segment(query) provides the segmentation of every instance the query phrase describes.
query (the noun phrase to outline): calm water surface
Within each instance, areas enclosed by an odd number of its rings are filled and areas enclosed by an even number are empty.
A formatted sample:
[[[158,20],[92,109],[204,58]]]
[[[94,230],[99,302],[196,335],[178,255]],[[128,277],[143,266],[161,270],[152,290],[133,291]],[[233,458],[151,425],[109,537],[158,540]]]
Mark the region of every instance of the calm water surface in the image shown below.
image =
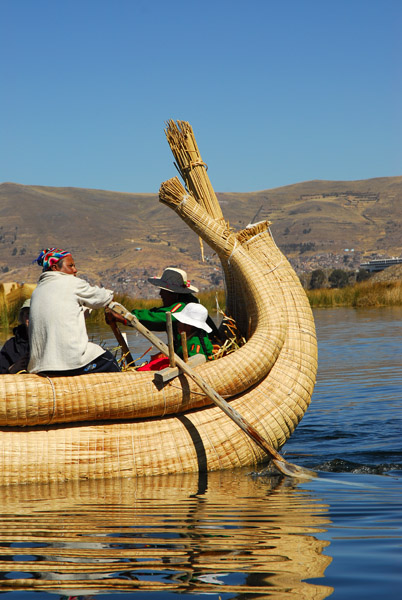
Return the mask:
[[[402,537],[401,533],[402,495],[401,403],[402,393],[402,308],[378,310],[328,309],[315,312],[319,346],[319,374],[311,406],[284,450],[288,459],[318,471],[318,478],[301,483],[247,469],[204,475],[186,475],[151,478],[74,483],[66,485],[0,488],[0,591],[11,600],[80,597],[105,599],[134,597],[138,600],[211,597],[218,599],[320,599],[330,596],[337,599],[398,599],[402,597]],[[129,341],[134,354],[141,355],[149,345],[130,333]],[[96,330],[93,335],[101,336],[109,347],[113,346],[108,329]]]

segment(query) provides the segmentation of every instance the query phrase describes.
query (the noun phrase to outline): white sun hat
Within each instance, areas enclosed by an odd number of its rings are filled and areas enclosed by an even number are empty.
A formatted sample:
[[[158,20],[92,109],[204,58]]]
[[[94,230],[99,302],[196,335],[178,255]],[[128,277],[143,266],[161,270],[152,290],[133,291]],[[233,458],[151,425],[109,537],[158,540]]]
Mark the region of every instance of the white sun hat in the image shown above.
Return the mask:
[[[199,329],[202,329],[208,333],[212,331],[211,327],[206,323],[208,316],[208,311],[203,305],[196,303],[188,303],[181,312],[177,312],[173,315],[176,320],[184,324],[191,325]]]

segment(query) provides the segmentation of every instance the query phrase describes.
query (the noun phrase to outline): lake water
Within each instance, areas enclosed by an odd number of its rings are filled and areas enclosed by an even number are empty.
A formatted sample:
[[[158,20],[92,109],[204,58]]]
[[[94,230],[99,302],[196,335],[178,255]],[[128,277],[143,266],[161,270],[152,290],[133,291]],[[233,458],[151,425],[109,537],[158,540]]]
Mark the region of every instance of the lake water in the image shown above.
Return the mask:
[[[362,310],[328,309],[315,311],[319,348],[319,369],[317,383],[310,409],[283,450],[289,461],[317,470],[318,477],[302,483],[245,469],[219,473],[77,483],[66,485],[0,488],[0,590],[9,600],[85,598],[153,600],[194,599],[204,598],[277,600],[333,598],[339,600],[401,599],[402,595],[402,412],[402,308]],[[141,354],[149,345],[131,333],[129,341],[134,353]],[[97,330],[109,346],[113,345],[108,329]]]

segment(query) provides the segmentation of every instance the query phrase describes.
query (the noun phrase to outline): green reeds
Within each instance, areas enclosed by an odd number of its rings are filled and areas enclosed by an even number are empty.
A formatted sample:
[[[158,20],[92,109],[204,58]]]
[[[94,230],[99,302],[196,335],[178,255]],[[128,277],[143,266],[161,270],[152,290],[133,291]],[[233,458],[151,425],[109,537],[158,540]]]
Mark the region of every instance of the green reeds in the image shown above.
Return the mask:
[[[326,308],[344,306],[348,306],[356,308],[371,307],[402,306],[402,281],[378,282],[365,281],[354,285],[341,288],[330,289],[326,288],[315,290],[308,290],[307,294],[312,308]]]
[[[225,307],[225,294],[223,290],[210,290],[208,291],[200,292],[197,296],[201,304],[205,306],[210,314],[215,314],[217,311],[217,302],[221,310]]]

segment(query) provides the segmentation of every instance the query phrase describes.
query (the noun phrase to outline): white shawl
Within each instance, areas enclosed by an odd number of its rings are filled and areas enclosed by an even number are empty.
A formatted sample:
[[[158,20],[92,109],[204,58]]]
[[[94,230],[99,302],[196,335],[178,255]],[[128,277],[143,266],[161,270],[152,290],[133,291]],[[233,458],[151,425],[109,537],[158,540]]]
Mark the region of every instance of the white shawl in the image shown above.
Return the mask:
[[[46,271],[40,276],[38,284],[32,295],[30,309],[29,333],[30,341],[30,361],[28,367],[28,372],[35,373],[46,371],[61,371],[81,368],[105,352],[103,348],[89,341],[86,328],[84,315],[86,308],[95,309],[106,306],[113,299],[113,292],[104,288],[89,285],[86,281],[72,275],[57,271]]]

